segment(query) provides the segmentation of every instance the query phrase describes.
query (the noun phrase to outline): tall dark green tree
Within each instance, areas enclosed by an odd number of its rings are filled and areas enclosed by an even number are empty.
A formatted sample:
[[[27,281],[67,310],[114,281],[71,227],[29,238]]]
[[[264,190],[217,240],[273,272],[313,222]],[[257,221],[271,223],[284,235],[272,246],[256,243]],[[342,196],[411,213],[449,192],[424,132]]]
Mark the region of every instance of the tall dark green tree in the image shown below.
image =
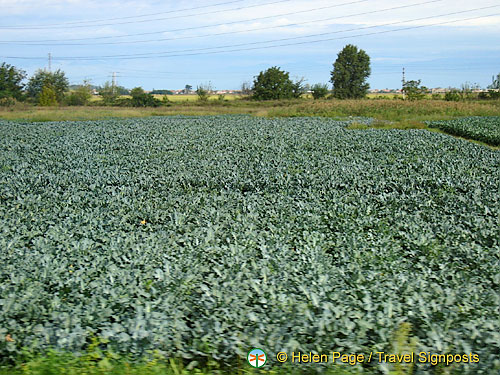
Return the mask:
[[[69,82],[65,75],[64,71],[58,70],[54,72],[50,72],[45,70],[38,70],[29,80],[28,84],[26,89],[28,96],[37,101],[44,87],[49,87],[55,92],[56,98],[58,102],[62,102],[65,92],[68,91],[69,86]]]
[[[24,84],[22,82],[26,77],[26,73],[22,70],[20,70],[6,63],[2,63],[0,66],[0,99],[7,98],[13,98],[18,100],[22,100]]]
[[[365,51],[349,44],[344,47],[342,51],[338,55],[333,67],[331,74],[331,81],[333,85],[333,96],[340,99],[356,99],[365,97],[369,89],[369,85],[366,81],[371,73],[370,62],[370,58]]]
[[[500,89],[500,72],[496,77],[492,77],[492,84],[488,86],[488,89],[496,90]]]
[[[301,80],[294,82],[289,78],[289,73],[281,70],[279,67],[272,67],[262,72],[255,78],[253,85],[253,98],[257,100],[289,99],[294,98],[299,98],[301,95],[303,90],[302,85],[303,80]]]

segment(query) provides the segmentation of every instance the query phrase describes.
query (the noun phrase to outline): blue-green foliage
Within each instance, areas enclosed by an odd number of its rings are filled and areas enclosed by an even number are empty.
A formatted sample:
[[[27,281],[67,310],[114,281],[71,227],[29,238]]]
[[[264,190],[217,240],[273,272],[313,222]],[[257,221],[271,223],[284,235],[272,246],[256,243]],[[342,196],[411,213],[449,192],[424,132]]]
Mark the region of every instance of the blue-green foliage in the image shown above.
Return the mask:
[[[471,117],[467,118],[463,118],[447,121],[436,121],[428,122],[428,126],[438,128],[448,133],[484,142],[496,146],[500,145],[500,117]]]
[[[211,358],[229,363],[255,346],[274,354],[281,350],[366,352],[391,349],[391,334],[404,322],[410,322],[420,350],[442,353],[479,353],[481,363],[464,367],[462,374],[488,374],[500,368],[500,302],[499,225],[500,152],[440,134],[423,131],[374,130],[352,131],[345,129],[346,122],[316,119],[265,119],[244,117],[168,118],[21,124],[0,121],[0,339],[0,358],[15,358],[22,348],[84,351],[94,336],[109,341],[108,348],[125,355],[142,356],[149,350],[189,360]],[[417,373],[429,373],[429,367],[418,366]]]

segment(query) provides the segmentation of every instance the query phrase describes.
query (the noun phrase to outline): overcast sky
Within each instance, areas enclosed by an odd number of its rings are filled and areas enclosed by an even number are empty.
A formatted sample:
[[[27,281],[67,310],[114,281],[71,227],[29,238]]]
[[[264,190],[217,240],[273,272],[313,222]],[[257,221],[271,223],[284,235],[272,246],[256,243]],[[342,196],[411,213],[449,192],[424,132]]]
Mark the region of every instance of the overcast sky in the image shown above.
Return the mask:
[[[86,78],[98,86],[111,79],[112,73],[116,72],[118,84],[128,87],[142,86],[146,89],[181,89],[187,84],[194,86],[210,82],[215,89],[238,89],[244,81],[251,82],[260,71],[276,65],[289,72],[292,78],[304,77],[309,84],[329,82],[332,65],[339,51],[347,44],[353,44],[366,51],[371,58],[372,74],[369,80],[371,88],[400,88],[404,66],[407,79],[419,79],[428,87],[458,87],[464,82],[476,83],[484,87],[491,83],[492,76],[500,73],[500,2],[496,0],[402,0],[397,2],[386,0],[331,0],[327,1],[277,0],[129,1],[59,0],[0,0],[0,62],[7,62],[32,74],[36,69],[48,67],[48,52],[52,54],[52,69],[63,69],[72,83],[79,83]]]

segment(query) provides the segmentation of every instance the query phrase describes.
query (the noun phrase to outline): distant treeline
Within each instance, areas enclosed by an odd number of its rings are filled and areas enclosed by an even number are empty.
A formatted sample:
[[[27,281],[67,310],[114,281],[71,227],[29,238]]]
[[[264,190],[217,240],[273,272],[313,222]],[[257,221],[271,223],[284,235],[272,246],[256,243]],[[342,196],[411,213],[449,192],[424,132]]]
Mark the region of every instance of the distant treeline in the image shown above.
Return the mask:
[[[172,91],[168,90],[153,90],[152,89],[151,94],[156,95],[174,95],[174,93]]]
[[[61,69],[56,71],[38,70],[26,81],[27,76],[26,72],[4,62],[0,66],[0,106],[13,106],[19,101],[41,106],[73,105],[77,106],[94,105],[146,107],[157,107],[163,105],[171,105],[167,95],[174,95],[173,90],[157,89],[147,93],[140,87],[130,89],[108,82],[101,86],[95,86],[86,81],[79,85],[70,86],[65,74]],[[331,73],[330,85],[325,83],[305,84],[305,78],[292,81],[289,73],[275,66],[259,73],[251,84],[247,82],[243,83],[239,92],[247,99],[260,100],[278,100],[303,98],[305,93],[311,94],[314,99],[362,99],[367,97],[369,86],[367,80],[371,73],[370,59],[366,52],[352,45],[348,45],[338,54]],[[500,74],[498,74],[486,91],[481,91],[477,84],[464,83],[460,89],[450,89],[443,97],[439,94],[433,94],[431,98],[437,100],[456,101],[475,100],[480,99],[487,100],[500,98]],[[408,80],[403,83],[402,90],[405,96],[394,98],[412,101],[426,99],[430,90],[421,84],[421,80]],[[194,92],[191,85],[186,85],[182,93],[188,94],[195,92],[200,102],[207,102],[212,95],[217,93],[210,83],[198,85]],[[218,100],[222,102],[226,101],[224,93],[219,92]],[[101,100],[90,100],[95,95],[99,95]],[[153,95],[163,95],[162,101]]]

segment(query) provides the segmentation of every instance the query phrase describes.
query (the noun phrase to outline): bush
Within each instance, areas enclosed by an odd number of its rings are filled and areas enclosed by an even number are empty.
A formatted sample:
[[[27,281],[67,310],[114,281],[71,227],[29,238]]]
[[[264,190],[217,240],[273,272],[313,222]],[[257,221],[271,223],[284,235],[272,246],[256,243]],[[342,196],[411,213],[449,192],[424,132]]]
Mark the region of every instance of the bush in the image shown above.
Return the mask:
[[[489,90],[488,94],[490,99],[500,99],[500,91],[496,90]]]
[[[302,80],[294,82],[289,78],[289,73],[281,70],[279,67],[272,67],[262,72],[254,79],[253,94],[253,99],[260,100],[267,100],[286,99],[299,98],[303,91]]]
[[[50,86],[44,86],[38,98],[38,104],[41,106],[55,106],[58,104],[57,100],[56,91]]]
[[[492,90],[487,91],[489,92],[480,92],[478,95],[478,99],[485,100],[492,100],[499,99],[500,97],[500,91]]]
[[[73,91],[67,96],[65,101],[67,105],[74,106],[82,106],[87,105],[92,95],[90,84],[84,81],[84,84],[80,86]]]
[[[454,101],[456,102],[461,100],[461,96],[458,90],[454,89],[446,92],[445,95],[444,99],[447,101]]]
[[[212,93],[212,88],[210,83],[206,84],[202,84],[198,86],[197,87],[196,93],[198,97],[198,100],[204,102],[208,101],[211,91]]]
[[[314,99],[318,99],[326,97],[329,91],[328,89],[328,85],[327,84],[323,84],[317,83],[319,84],[316,84],[311,87],[312,95]]]
[[[102,98],[103,104],[106,105],[111,105],[115,104],[115,103],[119,97],[119,94],[116,87],[113,86],[110,82],[106,82],[103,86],[98,89],[99,93],[99,94]]]
[[[130,104],[134,107],[158,107],[163,103],[157,99],[151,94],[145,93],[141,87],[136,87],[129,92],[132,97],[131,101],[129,99]]]
[[[0,107],[10,107],[14,106],[18,103],[16,99],[10,97],[6,97],[4,98],[0,98]]]
[[[169,100],[167,95],[164,95],[161,101],[164,106],[171,106],[171,104],[170,100]]]
[[[412,101],[424,99],[426,94],[428,91],[427,87],[421,85],[421,80],[412,80],[404,82],[403,87],[403,91],[406,95],[408,100]]]

